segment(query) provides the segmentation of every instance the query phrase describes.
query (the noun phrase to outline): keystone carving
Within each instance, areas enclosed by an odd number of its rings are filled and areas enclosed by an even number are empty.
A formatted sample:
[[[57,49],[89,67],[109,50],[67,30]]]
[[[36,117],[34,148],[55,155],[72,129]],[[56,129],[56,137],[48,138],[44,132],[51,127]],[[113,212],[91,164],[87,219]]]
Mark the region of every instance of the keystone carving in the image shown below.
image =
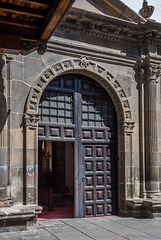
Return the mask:
[[[80,64],[79,65],[83,68],[87,68],[89,65],[89,58],[85,56],[81,56],[80,59]]]

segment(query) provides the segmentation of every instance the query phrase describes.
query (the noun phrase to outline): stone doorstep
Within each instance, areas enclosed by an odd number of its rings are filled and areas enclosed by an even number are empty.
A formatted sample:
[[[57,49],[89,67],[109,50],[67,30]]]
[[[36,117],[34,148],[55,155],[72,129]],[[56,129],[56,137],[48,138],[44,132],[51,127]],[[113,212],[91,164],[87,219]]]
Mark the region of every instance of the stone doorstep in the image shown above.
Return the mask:
[[[41,213],[42,209],[42,207],[35,205],[16,205],[16,206],[1,208],[0,209],[0,232],[9,231],[23,230],[27,229],[27,226],[33,224],[36,218],[37,218],[37,214]]]
[[[140,216],[150,218],[161,218],[161,198],[160,200],[148,199],[130,199],[126,201],[127,203],[127,213],[128,215],[137,216],[135,217]]]

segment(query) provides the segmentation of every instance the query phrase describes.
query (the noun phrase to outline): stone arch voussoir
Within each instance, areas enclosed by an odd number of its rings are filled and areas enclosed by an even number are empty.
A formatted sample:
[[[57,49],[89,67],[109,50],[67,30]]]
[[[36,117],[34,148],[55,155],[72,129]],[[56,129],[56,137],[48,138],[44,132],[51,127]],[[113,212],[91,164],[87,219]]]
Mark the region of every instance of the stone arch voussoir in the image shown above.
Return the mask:
[[[25,113],[33,116],[38,114],[38,107],[41,96],[45,88],[49,83],[51,81],[58,76],[63,75],[69,73],[75,73],[80,74],[91,77],[102,85],[106,90],[110,96],[113,102],[116,109],[117,115],[119,122],[132,122],[132,116],[130,107],[129,102],[123,89],[117,80],[110,74],[106,68],[95,62],[90,60],[86,57],[82,56],[81,58],[67,59],[56,63],[50,67],[43,71],[43,73],[39,76],[37,80],[33,85],[30,92],[27,100],[26,109]]]

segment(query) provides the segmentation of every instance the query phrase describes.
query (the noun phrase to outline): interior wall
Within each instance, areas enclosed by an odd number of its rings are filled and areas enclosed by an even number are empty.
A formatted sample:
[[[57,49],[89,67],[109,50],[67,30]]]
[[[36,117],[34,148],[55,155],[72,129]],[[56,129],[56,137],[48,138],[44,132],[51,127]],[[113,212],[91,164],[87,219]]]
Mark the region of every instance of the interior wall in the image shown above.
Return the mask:
[[[69,142],[66,142],[65,147],[65,163],[66,165],[65,172],[66,170],[65,175],[66,175],[65,180],[65,185],[68,186],[69,192],[72,193],[73,193],[74,189],[74,179],[73,177],[74,173],[73,175],[74,170],[73,167],[74,163],[73,165],[74,160],[73,153],[73,144]]]

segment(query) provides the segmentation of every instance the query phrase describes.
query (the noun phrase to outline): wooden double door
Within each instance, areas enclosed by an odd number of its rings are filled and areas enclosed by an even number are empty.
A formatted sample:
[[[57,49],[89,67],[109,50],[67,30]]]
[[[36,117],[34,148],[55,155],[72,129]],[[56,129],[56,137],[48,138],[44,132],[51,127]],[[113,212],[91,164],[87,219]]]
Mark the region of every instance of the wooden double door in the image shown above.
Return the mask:
[[[40,121],[39,124],[39,141],[52,141],[57,143],[62,142],[72,142],[74,147],[74,195],[75,217],[103,216],[117,213],[117,119],[115,109],[110,97],[104,89],[96,82],[89,78],[78,75],[66,75],[55,79],[47,86],[41,98],[39,106]]]

